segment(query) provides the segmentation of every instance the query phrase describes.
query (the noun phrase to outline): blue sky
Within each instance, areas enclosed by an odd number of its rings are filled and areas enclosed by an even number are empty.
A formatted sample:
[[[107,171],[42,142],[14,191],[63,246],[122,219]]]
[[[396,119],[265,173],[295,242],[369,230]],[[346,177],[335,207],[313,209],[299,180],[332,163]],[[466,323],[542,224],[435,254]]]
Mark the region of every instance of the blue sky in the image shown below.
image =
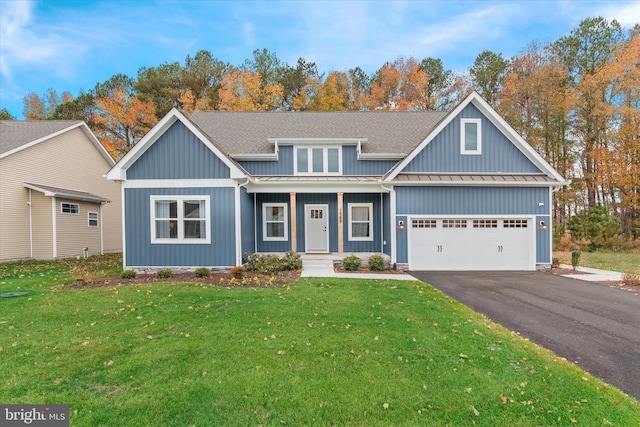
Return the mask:
[[[550,0],[490,1],[292,1],[194,1],[54,0],[40,1],[18,0],[0,0],[0,108],[6,108],[17,118],[22,118],[22,98],[32,91],[42,96],[49,87],[59,92],[70,91],[75,97],[81,89],[88,90],[119,72],[135,77],[139,68],[177,61],[183,64],[185,57],[205,48],[222,61],[237,65],[252,57],[253,50],[267,48],[281,60],[293,65],[300,57],[316,63],[320,72],[335,70],[342,71],[358,66],[371,73],[401,55],[422,59],[428,57],[440,58],[448,69],[465,72],[480,52],[489,49],[509,58],[526,48],[531,41],[548,42],[567,34],[587,17],[598,16],[617,20],[628,29],[640,20],[640,0],[586,1]]]

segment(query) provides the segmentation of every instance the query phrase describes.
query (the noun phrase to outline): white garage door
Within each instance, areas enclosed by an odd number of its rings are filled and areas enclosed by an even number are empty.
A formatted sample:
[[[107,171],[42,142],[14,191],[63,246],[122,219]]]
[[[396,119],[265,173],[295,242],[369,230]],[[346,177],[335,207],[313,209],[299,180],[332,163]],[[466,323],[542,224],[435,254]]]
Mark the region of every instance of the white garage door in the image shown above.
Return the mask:
[[[535,270],[533,220],[526,218],[457,218],[452,219],[412,218],[409,222],[409,268],[414,270]]]

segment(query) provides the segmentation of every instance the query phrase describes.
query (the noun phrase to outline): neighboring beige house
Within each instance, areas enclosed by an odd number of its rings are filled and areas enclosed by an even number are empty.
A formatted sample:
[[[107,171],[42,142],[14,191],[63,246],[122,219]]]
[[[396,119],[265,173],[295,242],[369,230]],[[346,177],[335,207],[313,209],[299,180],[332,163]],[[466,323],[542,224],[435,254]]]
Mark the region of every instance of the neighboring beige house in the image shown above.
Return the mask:
[[[85,123],[81,121],[2,121],[0,123],[0,261],[31,258],[46,259],[93,255],[109,252],[118,252],[122,250],[122,210],[120,185],[106,180],[104,176],[115,163],[111,157]]]

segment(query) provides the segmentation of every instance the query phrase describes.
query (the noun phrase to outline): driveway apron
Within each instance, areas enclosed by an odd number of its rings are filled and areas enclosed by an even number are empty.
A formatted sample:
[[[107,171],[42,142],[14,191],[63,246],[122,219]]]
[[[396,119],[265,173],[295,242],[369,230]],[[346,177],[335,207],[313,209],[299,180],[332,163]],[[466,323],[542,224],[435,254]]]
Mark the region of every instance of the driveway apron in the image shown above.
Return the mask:
[[[433,286],[452,298],[485,315],[492,320],[567,359],[593,375],[635,397],[640,400],[640,295],[623,290],[543,272],[414,272],[413,276]]]

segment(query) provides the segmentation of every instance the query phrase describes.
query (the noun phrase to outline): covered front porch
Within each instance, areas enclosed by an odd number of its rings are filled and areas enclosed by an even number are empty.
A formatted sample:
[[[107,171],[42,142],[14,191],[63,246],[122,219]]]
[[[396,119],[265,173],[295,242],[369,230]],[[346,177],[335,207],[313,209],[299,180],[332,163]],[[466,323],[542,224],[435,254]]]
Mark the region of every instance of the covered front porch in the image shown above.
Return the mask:
[[[290,193],[257,193],[253,195],[255,214],[255,253],[267,253],[291,251],[308,254],[322,254],[340,256],[356,253],[370,254],[377,253],[391,256],[390,203],[389,193],[362,192],[308,193],[288,192]]]

